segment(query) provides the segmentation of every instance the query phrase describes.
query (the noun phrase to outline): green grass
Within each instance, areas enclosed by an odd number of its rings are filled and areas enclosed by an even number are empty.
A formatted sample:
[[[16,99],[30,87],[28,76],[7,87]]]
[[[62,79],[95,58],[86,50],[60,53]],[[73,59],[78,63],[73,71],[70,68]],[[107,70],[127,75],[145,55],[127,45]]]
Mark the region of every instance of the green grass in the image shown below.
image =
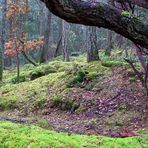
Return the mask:
[[[29,126],[11,123],[12,122],[7,122],[1,121],[0,124],[0,148],[28,148],[26,147],[35,148],[46,148],[50,147],[51,148],[85,148],[83,147],[90,148],[139,148],[143,147],[144,148],[148,147],[148,139],[140,137],[120,138],[112,138],[100,136],[96,136],[92,135],[93,136],[81,135],[77,135],[75,134],[69,135],[66,133],[60,133],[53,131],[46,130],[35,126]]]

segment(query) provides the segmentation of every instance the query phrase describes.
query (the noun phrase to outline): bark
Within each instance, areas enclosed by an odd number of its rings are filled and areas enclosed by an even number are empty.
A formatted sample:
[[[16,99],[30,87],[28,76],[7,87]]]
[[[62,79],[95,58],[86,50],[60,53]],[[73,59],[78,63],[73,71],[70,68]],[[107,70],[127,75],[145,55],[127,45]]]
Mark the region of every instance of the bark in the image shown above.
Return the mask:
[[[3,0],[1,4],[2,6],[2,23],[1,34],[0,47],[1,45],[0,50],[0,84],[2,82],[3,76],[3,69],[4,63],[3,62],[4,58],[3,54],[5,41],[6,33],[5,31],[6,27],[6,23],[5,25],[6,19],[6,14],[7,0]]]
[[[41,0],[44,1],[51,12],[69,22],[74,23],[100,27],[107,28],[116,32],[129,39],[136,44],[148,49],[148,24],[145,24],[140,20],[133,17],[126,16],[122,15],[122,11],[109,5],[101,2],[97,2],[93,3],[87,2],[80,0]]]
[[[105,53],[105,55],[110,56],[111,55],[111,51],[113,48],[113,40],[112,42],[113,36],[113,32],[109,30],[108,29],[107,36],[107,47]]]
[[[17,53],[16,57],[17,61],[17,81],[19,84],[20,80],[20,55]]]
[[[62,39],[62,35],[61,35],[58,42],[54,55],[54,57],[57,57],[58,56],[58,52],[59,52]]]
[[[40,61],[40,63],[44,63],[47,62],[48,58],[49,44],[49,40],[51,25],[51,20],[52,16],[50,12],[48,10],[47,12],[47,7],[44,11],[45,19],[43,23],[45,24],[41,24],[45,27],[43,28],[44,30],[44,36],[45,40],[41,54]]]
[[[136,50],[137,56],[141,65],[142,66],[144,71],[146,71],[147,67],[146,69],[147,65],[146,67],[146,62],[142,54],[142,49],[140,47],[136,47]]]
[[[96,27],[89,27],[89,30],[88,34],[89,38],[89,42],[90,46],[88,47],[87,48],[87,61],[89,62],[99,60],[99,56],[97,44],[97,40]]]
[[[70,62],[69,54],[67,48],[67,44],[68,40],[67,36],[68,30],[68,25],[63,19],[62,22],[62,45],[63,57],[64,61],[68,62],[69,60]]]
[[[56,57],[62,54],[62,49],[61,51],[62,47],[61,48],[62,44],[62,37],[63,25],[62,27],[63,23],[62,25],[62,19],[60,19],[59,24],[59,36],[58,34],[59,37],[56,49],[54,55],[54,57]]]

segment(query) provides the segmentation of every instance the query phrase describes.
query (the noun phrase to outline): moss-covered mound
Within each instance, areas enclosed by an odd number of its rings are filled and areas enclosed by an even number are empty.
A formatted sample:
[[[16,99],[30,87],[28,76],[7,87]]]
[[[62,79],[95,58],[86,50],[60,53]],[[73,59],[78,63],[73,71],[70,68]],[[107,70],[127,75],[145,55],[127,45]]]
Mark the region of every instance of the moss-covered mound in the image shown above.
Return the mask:
[[[76,86],[81,87],[86,87],[83,84],[84,81],[88,81],[94,79],[99,76],[104,74],[108,69],[105,67],[101,65],[101,62],[97,62],[87,63],[86,63],[82,56],[78,57],[77,61],[68,62],[64,62],[59,60],[55,60],[48,63],[49,64],[44,64],[37,67],[30,65],[29,64],[22,67],[21,68],[20,83],[17,83],[17,78],[15,73],[16,69],[7,71],[5,71],[4,75],[5,83],[0,89],[0,110],[2,111],[9,110],[18,109],[24,112],[24,113],[31,112],[39,108],[42,109],[42,108],[49,99],[51,100],[62,98],[62,97],[69,88]]]

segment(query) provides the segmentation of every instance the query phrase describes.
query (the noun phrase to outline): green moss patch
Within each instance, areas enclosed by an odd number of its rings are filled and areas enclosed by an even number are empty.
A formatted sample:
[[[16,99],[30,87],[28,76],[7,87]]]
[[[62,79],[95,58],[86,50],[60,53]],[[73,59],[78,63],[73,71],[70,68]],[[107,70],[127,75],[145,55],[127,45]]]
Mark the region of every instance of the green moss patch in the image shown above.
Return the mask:
[[[93,135],[91,136],[62,133],[58,133],[54,131],[45,130],[41,128],[34,126],[28,126],[6,122],[0,122],[0,147],[3,148],[24,148],[28,147],[37,148],[45,148],[49,147],[54,148],[85,148],[83,147],[90,148],[109,148],[113,147],[116,148],[135,148],[148,147],[148,142],[146,138],[139,137],[121,138],[111,138],[100,136],[95,136]]]

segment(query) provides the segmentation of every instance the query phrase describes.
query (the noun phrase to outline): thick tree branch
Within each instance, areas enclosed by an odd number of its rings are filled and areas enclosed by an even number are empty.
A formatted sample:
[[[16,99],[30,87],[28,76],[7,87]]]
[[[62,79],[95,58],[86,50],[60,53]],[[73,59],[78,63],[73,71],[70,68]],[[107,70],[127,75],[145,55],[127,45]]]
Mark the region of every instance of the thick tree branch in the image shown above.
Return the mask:
[[[148,25],[141,22],[140,20],[133,17],[128,17],[123,15],[121,11],[113,7],[103,3],[99,2],[95,3],[85,2],[81,0],[41,0],[44,1],[51,12],[69,22],[74,23],[87,25],[107,28],[116,32],[120,34],[134,42],[134,43],[139,45],[148,49]]]

